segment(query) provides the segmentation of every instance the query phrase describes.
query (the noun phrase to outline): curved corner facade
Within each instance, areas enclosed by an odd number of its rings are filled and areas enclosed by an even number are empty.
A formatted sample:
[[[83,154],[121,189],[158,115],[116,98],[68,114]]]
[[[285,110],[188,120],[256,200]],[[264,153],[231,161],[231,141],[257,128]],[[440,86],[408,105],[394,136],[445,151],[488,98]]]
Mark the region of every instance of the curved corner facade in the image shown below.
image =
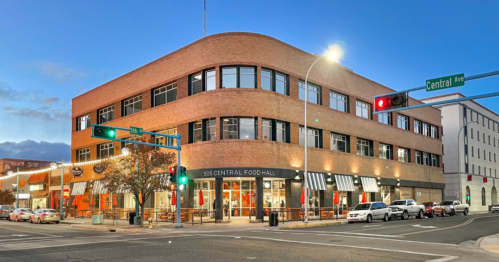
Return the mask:
[[[388,202],[398,199],[414,199],[419,202],[441,200],[444,188],[441,159],[442,152],[440,111],[432,107],[380,116],[372,114],[372,96],[393,90],[356,74],[343,66],[322,61],[315,65],[309,77],[307,112],[307,135],[303,134],[304,118],[304,80],[307,70],[317,57],[268,36],[248,33],[225,33],[204,38],[109,82],[73,99],[72,118],[72,162],[81,162],[101,158],[119,153],[124,144],[91,138],[89,124],[96,123],[127,128],[131,126],[140,127],[147,131],[181,134],[182,166],[186,167],[190,182],[183,193],[182,207],[188,210],[199,207],[199,189],[203,190],[205,201],[202,209],[211,210],[217,206],[224,207],[219,215],[248,216],[256,211],[257,219],[266,208],[301,208],[300,197],[303,186],[304,154],[304,140],[308,138],[308,169],[312,178],[325,185],[311,191],[309,202],[312,207],[321,208],[331,207],[334,191],[340,191],[341,206],[353,206],[360,201],[365,191],[368,199]],[[167,193],[159,192],[146,203],[150,208],[169,209]],[[84,174],[71,182],[87,182],[99,180],[99,176],[89,168],[84,168]],[[131,200],[124,194],[118,208],[132,208]],[[118,131],[117,138],[136,139],[125,132]],[[421,103],[411,98],[410,104]]]

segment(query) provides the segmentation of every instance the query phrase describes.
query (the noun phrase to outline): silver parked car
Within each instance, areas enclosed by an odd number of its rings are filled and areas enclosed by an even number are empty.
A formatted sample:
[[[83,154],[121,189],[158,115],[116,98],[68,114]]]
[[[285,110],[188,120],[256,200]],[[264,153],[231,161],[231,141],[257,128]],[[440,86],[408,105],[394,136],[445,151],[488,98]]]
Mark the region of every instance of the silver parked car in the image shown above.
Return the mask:
[[[0,218],[1,218],[9,219],[9,216],[12,211],[15,210],[15,207],[11,205],[0,205]]]
[[[17,208],[19,209],[15,209],[11,214],[10,212],[9,220],[12,221],[18,222],[22,220],[27,221],[29,220],[33,212],[32,209],[26,208]]]
[[[30,219],[30,223],[39,223],[37,224],[54,222],[58,225],[60,220],[60,216],[59,212],[53,209],[38,209],[31,215]]]

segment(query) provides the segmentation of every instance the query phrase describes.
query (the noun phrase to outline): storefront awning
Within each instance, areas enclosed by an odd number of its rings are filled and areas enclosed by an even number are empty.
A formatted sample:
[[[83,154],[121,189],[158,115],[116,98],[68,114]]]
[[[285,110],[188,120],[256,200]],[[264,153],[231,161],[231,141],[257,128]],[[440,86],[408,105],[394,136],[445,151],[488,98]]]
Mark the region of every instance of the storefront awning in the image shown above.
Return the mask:
[[[94,181],[92,192],[92,194],[106,194],[108,190],[107,188],[101,181],[97,180],[98,181]]]
[[[42,183],[47,181],[47,173],[42,173],[38,174],[35,174],[31,175],[27,182],[27,183],[31,184],[36,183]]]
[[[353,181],[352,176],[340,175],[335,175],[335,179],[337,188],[339,192],[351,192],[355,191],[355,189]]]
[[[74,183],[73,188],[71,192],[72,197],[73,196],[84,195],[86,188],[87,182],[76,182],[78,183]]]
[[[312,190],[327,190],[326,187],[326,181],[323,173],[308,173],[307,180],[307,187],[311,189]]]
[[[370,177],[361,177],[361,180],[364,193],[365,192],[378,192],[378,187],[377,183],[376,178]]]

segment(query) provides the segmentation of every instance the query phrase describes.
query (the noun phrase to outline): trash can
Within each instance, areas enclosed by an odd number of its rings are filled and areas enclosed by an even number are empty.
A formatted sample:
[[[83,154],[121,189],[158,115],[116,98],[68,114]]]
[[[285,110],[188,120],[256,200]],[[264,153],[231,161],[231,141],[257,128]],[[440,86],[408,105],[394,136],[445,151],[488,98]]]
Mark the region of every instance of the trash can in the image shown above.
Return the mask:
[[[134,219],[136,215],[136,213],[134,212],[129,212],[129,225],[134,225]]]
[[[278,212],[276,211],[274,211],[272,212],[273,216],[272,216],[274,221],[273,224],[274,227],[277,227],[279,222],[278,219],[279,215],[278,217]]]
[[[269,225],[270,227],[274,227],[274,221],[275,223],[274,218],[274,212],[270,212],[269,217]]]

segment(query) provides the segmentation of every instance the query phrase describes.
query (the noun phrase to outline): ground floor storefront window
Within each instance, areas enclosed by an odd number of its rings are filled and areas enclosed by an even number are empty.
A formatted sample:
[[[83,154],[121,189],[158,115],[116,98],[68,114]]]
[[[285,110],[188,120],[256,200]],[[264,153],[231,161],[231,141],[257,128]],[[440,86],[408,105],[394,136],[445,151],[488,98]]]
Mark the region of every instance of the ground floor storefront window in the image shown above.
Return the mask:
[[[33,198],[32,200],[32,204],[31,208],[34,210],[36,210],[38,208],[44,209],[47,208],[47,198]]]

